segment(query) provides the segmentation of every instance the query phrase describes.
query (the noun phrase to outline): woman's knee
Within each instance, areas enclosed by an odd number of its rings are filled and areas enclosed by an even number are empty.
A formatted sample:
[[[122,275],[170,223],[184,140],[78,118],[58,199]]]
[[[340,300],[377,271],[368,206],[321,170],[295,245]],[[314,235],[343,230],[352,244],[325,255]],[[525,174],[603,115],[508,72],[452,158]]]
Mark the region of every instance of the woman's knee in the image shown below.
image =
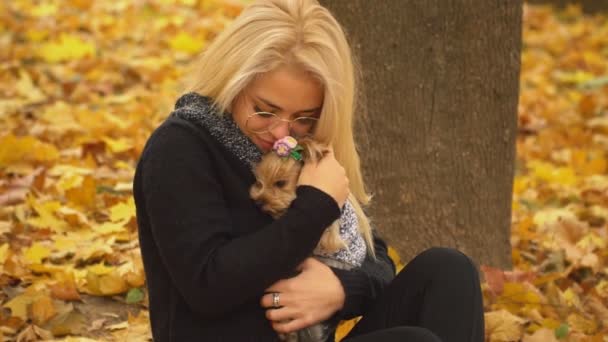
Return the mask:
[[[413,267],[417,267],[427,271],[434,271],[441,270],[446,271],[446,273],[470,274],[472,276],[479,277],[477,269],[471,259],[466,255],[457,249],[445,247],[432,247],[418,254],[410,263]]]

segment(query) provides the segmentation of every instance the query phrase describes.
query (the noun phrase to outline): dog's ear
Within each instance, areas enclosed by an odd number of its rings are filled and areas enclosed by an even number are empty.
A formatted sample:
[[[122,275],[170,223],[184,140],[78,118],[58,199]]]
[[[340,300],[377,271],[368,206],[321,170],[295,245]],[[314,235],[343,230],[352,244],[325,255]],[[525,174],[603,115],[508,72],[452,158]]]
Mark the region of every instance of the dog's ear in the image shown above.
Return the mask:
[[[323,158],[328,151],[326,146],[316,141],[309,137],[306,137],[299,140],[298,142],[303,148],[303,157],[304,161],[310,161],[314,163],[318,162],[319,160]]]

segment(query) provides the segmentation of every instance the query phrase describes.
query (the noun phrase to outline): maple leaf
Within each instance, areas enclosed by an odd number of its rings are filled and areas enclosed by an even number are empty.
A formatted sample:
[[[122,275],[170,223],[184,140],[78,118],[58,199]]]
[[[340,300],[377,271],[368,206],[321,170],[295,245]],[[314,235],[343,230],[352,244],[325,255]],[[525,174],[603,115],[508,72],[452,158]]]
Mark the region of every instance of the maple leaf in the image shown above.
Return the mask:
[[[38,53],[41,58],[47,62],[54,63],[75,59],[79,59],[86,56],[94,56],[97,51],[93,42],[85,40],[78,36],[72,34],[62,33],[57,41],[42,44]]]

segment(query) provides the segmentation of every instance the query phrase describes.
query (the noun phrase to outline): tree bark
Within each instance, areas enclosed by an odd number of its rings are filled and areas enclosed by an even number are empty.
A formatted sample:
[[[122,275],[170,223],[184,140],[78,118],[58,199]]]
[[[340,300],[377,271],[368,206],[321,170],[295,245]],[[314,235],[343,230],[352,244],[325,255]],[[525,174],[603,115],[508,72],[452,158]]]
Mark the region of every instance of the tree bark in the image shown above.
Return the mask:
[[[356,128],[365,177],[369,188],[375,196],[370,210],[373,224],[406,261],[430,246],[446,246],[459,248],[477,263],[509,268],[511,264],[510,231],[512,188],[514,169],[521,40],[522,0],[482,0],[321,0],[343,26],[361,64],[363,89],[359,95],[363,100]]]

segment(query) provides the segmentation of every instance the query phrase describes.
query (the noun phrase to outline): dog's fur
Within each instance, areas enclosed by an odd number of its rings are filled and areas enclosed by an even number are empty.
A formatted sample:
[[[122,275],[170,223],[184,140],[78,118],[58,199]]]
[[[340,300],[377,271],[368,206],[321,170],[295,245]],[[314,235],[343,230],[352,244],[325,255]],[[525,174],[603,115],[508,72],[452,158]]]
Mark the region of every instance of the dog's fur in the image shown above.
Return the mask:
[[[262,159],[256,166],[254,172],[257,180],[250,190],[250,196],[263,210],[271,215],[275,219],[282,216],[296,196],[295,191],[297,186],[297,182],[303,163],[290,157],[286,158],[280,157],[275,152],[271,152],[264,155]],[[325,231],[315,252],[325,251],[330,253],[346,247],[339,234],[339,221],[337,220]],[[327,150],[325,146],[317,142],[310,138],[303,138],[297,143],[303,147],[303,160],[315,163],[319,161],[325,154]]]
[[[250,190],[250,196],[261,208],[275,219],[283,215],[296,196],[295,191],[303,163],[290,157],[282,158],[273,152],[266,154],[256,166],[254,172],[257,180]],[[322,323],[288,334],[279,334],[281,340],[291,342],[312,342],[325,341],[332,330],[330,324],[335,326],[337,322],[331,323]],[[337,220],[325,230],[313,254],[331,253],[347,246],[339,235],[339,220]],[[317,162],[328,152],[326,147],[310,138],[303,138],[297,142],[303,147],[302,156],[305,161]],[[339,260],[319,256],[315,256],[316,259],[332,267],[351,270],[352,266]]]

